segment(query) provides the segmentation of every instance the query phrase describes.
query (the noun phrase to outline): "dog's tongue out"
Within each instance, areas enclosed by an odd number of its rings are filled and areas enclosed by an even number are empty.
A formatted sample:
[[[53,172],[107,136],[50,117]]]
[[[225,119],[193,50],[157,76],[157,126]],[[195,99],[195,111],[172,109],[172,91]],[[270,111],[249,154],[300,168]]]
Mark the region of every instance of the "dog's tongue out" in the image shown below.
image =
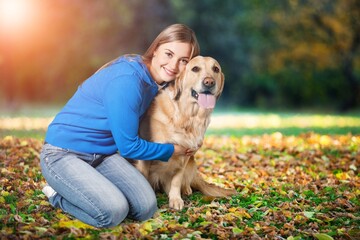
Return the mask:
[[[216,97],[213,95],[209,94],[199,93],[198,100],[198,104],[203,108],[209,109],[213,109],[215,107],[216,101]]]

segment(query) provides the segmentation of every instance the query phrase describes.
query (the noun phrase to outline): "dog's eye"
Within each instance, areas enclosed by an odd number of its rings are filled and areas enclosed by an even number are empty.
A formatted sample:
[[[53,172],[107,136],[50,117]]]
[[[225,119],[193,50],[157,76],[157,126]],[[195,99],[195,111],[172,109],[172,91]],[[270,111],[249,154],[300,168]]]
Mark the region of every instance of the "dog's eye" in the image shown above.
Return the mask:
[[[200,68],[196,66],[194,66],[191,70],[194,72],[199,72],[200,70]]]
[[[216,66],[215,67],[214,65],[213,70],[215,73],[219,73],[220,69]]]

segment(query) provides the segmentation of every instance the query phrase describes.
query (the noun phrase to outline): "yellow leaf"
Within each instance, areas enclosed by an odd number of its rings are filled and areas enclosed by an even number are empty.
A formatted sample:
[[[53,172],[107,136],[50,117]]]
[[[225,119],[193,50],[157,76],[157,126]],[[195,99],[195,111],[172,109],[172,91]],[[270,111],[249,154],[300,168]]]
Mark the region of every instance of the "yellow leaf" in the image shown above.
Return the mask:
[[[317,238],[319,240],[332,240],[334,239],[330,236],[326,234],[322,233],[315,233],[317,234],[313,234],[315,238]]]
[[[236,234],[240,234],[244,231],[243,230],[236,227],[234,228],[232,228],[232,232],[236,235]]]
[[[282,195],[287,195],[287,192],[283,191],[285,190],[281,190],[278,192]]]
[[[1,195],[5,197],[10,195],[11,194],[7,191],[3,191],[5,190],[1,191]]]
[[[305,211],[304,214],[307,218],[312,218],[314,216],[315,212],[309,212]]]
[[[326,135],[322,135],[320,138],[320,144],[323,146],[327,146],[331,144],[331,139],[330,137]]]
[[[80,229],[80,228],[84,229],[93,228],[93,227],[82,222],[78,220],[69,220],[61,219],[58,224],[59,227],[69,228],[72,227]]]
[[[2,139],[6,142],[8,142],[13,141],[13,137],[11,136],[7,136]]]
[[[305,218],[301,215],[297,215],[296,217],[295,215],[295,221],[301,221]]]
[[[337,179],[341,180],[345,180],[350,178],[350,177],[347,173],[339,172],[340,173],[336,173],[335,175]]]
[[[228,209],[228,212],[232,212],[233,213],[237,211],[237,208],[233,207],[232,207]]]
[[[234,215],[239,218],[241,219],[245,217],[246,218],[250,219],[251,217],[251,215],[244,209],[238,209],[235,213],[234,211]]]
[[[357,189],[355,192],[356,195],[360,195],[360,189]]]
[[[51,204],[48,202],[48,201],[42,200],[39,205],[42,206],[47,206]]]
[[[210,211],[206,211],[206,217],[212,217],[212,213]]]
[[[284,210],[282,211],[285,217],[290,218],[292,217],[292,212],[287,210]]]
[[[150,221],[145,222],[142,226],[141,225],[140,231],[142,235],[147,235],[147,234],[152,232],[153,231],[152,224]]]
[[[295,237],[291,236],[286,239],[288,240],[298,240],[303,239],[299,236],[297,236]]]
[[[203,226],[207,226],[213,224],[213,222],[205,221],[203,222],[201,222],[200,225]]]

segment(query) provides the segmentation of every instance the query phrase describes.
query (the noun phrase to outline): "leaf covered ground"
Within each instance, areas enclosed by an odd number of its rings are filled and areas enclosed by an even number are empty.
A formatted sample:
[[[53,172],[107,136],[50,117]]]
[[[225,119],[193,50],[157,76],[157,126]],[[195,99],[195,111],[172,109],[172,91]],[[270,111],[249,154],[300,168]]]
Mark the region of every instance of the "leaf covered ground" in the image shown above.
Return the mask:
[[[67,239],[87,238],[92,239],[332,239],[359,239],[360,230],[360,136],[350,134],[333,136],[310,133],[293,136],[284,136],[279,132],[268,135],[235,137],[208,136],[196,156],[200,171],[206,180],[223,186],[237,189],[237,195],[227,199],[213,199],[197,193],[185,199],[186,207],[181,211],[170,210],[167,205],[168,201],[164,194],[158,194],[159,210],[153,218],[144,222],[135,222],[128,219],[120,225],[110,229],[97,229],[84,224],[57,209],[51,208],[41,190],[44,181],[39,166],[39,153],[42,143],[40,139],[5,137],[0,140],[0,239],[52,238]]]

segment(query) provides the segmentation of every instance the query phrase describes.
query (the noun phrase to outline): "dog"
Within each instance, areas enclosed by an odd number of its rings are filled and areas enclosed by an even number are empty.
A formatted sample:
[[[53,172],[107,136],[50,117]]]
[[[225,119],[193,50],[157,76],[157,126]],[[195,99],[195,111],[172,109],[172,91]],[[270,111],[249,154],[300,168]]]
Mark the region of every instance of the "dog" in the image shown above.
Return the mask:
[[[204,138],[205,132],[210,122],[210,117],[216,103],[222,92],[224,85],[224,75],[218,62],[214,59],[210,57],[197,56],[190,60],[183,71],[176,78],[157,94],[141,121],[139,128],[139,133],[140,137],[149,141],[164,143],[170,143],[177,144],[192,149],[197,149],[201,147]],[[170,158],[168,162],[156,161],[136,161],[135,166],[149,181],[155,191],[162,190],[169,196],[169,207],[180,211],[184,206],[184,202],[180,194],[187,195],[192,194],[193,189],[201,192],[206,195],[214,197],[226,197],[235,194],[236,190],[222,188],[213,184],[207,183],[198,172],[194,156],[178,156]]]

